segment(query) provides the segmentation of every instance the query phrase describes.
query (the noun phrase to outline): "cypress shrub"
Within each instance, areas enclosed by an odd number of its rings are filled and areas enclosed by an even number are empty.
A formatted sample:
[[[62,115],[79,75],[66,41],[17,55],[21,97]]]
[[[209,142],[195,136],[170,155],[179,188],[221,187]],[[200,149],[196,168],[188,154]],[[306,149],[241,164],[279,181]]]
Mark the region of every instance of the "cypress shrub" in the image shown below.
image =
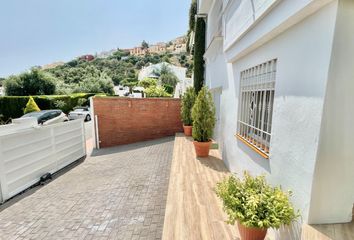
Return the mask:
[[[197,2],[196,0],[192,0],[192,1],[189,11],[189,31],[193,31],[195,28],[195,16],[197,13]]]
[[[197,13],[197,4],[196,0],[192,0],[192,2],[189,11],[189,29],[187,34],[188,38],[187,43],[187,52],[190,53],[192,52],[189,45],[191,37],[191,33],[192,35],[195,29],[195,16]]]
[[[198,18],[196,22],[195,40],[194,49],[194,86],[196,93],[198,93],[202,87],[204,83],[204,58],[203,58],[205,51],[205,28],[206,28],[204,19],[200,18]]]
[[[191,111],[194,105],[196,96],[195,91],[193,87],[189,87],[186,91],[182,98],[181,114],[181,118],[184,125],[186,126],[190,126],[194,123],[193,122],[191,114]]]
[[[30,96],[28,101],[24,110],[24,114],[30,113],[32,112],[36,112],[40,111],[40,109],[34,100],[32,96]]]
[[[212,136],[216,120],[215,115],[215,108],[213,100],[210,91],[204,86],[199,92],[198,96],[192,109],[192,113],[193,125],[192,134],[195,141],[202,142],[209,142]]]

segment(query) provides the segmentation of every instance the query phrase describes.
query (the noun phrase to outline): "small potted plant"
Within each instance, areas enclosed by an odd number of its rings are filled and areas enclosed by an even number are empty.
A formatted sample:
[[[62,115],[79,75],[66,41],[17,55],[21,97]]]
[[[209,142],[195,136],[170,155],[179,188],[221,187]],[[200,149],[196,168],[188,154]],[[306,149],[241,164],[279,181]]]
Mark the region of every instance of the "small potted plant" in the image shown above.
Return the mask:
[[[193,121],[192,134],[194,141],[193,143],[194,145],[197,157],[208,157],[211,143],[211,139],[216,120],[215,117],[215,108],[214,103],[212,99],[211,93],[210,93],[205,86],[200,91],[198,95],[194,105],[192,109],[192,117]]]
[[[183,124],[184,134],[187,136],[192,136],[192,125],[193,121],[192,119],[191,112],[193,105],[194,105],[196,96],[195,91],[193,87],[189,87],[186,91],[182,98],[181,115],[182,120]]]
[[[221,182],[217,184],[216,193],[223,203],[224,209],[228,216],[228,223],[233,224],[237,221],[239,231],[241,240],[263,240],[267,233],[267,229],[270,228],[278,229],[283,225],[288,225],[300,215],[295,211],[289,199],[291,195],[291,192],[285,192],[279,187],[273,187],[267,184],[264,176],[253,177],[245,171],[243,180],[233,176],[227,177]]]

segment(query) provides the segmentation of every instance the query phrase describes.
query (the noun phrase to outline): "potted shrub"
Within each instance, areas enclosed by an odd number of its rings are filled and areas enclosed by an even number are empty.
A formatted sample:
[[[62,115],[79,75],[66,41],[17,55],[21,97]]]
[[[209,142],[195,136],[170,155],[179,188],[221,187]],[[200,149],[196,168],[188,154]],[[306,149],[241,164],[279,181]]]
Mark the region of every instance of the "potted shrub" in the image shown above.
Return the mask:
[[[224,209],[228,216],[228,223],[233,224],[237,221],[239,232],[240,232],[241,240],[263,240],[267,233],[267,229],[270,228],[278,229],[283,225],[288,225],[300,215],[295,212],[290,200],[291,192],[285,192],[279,187],[273,187],[267,184],[264,176],[253,177],[245,171],[243,180],[233,176],[227,177],[221,182],[217,184],[216,193],[223,203]]]
[[[193,144],[194,144],[197,157],[206,157],[209,155],[209,151],[211,143],[211,139],[216,120],[215,117],[215,108],[214,103],[212,99],[211,93],[210,93],[205,86],[199,92],[198,96],[192,109],[192,117],[193,121],[192,134],[194,140]]]
[[[181,117],[183,124],[184,134],[187,136],[192,136],[192,125],[193,121],[192,119],[191,112],[193,105],[194,105],[196,96],[195,91],[193,87],[189,87],[186,91],[182,98],[181,111]]]

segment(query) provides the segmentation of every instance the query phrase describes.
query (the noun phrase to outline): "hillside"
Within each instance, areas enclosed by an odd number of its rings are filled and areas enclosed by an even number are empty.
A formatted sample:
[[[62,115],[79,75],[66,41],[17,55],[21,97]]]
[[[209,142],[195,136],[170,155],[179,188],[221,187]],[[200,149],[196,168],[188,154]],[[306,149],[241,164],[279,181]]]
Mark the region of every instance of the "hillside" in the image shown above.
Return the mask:
[[[164,48],[160,49],[161,43],[158,45],[144,46],[145,40],[141,46],[130,49],[120,49],[112,50],[93,55],[84,55],[68,62],[59,62],[45,65],[45,66],[33,69],[30,73],[23,73],[15,76],[11,76],[6,87],[10,89],[22,84],[25,79],[41,76],[42,78],[49,79],[48,81],[54,83],[55,87],[55,94],[68,94],[80,92],[101,92],[109,94],[113,94],[113,85],[117,85],[122,84],[127,86],[136,83],[138,74],[141,68],[150,64],[154,64],[162,62],[168,62],[175,65],[188,68],[187,75],[191,76],[192,68],[192,63],[191,56],[184,51],[182,52],[170,51],[177,46],[181,46],[180,42],[175,43],[171,41],[169,44],[164,45]],[[180,39],[186,39],[181,37]]]

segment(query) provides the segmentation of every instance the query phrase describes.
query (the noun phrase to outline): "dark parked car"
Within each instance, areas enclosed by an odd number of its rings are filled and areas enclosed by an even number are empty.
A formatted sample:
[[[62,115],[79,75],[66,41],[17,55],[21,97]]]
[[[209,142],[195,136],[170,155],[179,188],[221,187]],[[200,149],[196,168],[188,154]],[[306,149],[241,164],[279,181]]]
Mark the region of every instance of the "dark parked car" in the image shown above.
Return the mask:
[[[60,110],[43,110],[43,111],[27,113],[20,118],[32,117],[37,118],[38,124],[48,125],[51,124],[68,121],[68,119],[66,115]]]

